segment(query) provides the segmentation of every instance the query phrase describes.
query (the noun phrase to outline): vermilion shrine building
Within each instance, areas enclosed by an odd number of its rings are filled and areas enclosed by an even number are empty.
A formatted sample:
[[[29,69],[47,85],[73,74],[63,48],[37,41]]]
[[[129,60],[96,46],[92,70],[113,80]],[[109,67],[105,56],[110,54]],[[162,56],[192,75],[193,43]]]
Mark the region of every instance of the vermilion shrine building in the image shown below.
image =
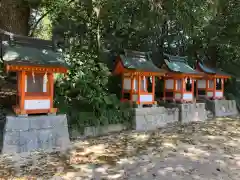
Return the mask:
[[[180,102],[193,102],[194,100],[194,81],[199,78],[203,77],[202,73],[197,71],[190,67],[187,63],[187,59],[186,57],[174,56],[168,54],[164,54],[164,60],[161,66],[161,68],[167,70],[166,76],[164,78],[164,82],[163,99],[166,100]]]
[[[43,40],[21,36],[16,35],[9,33],[0,33],[1,41],[1,57],[4,63],[5,69],[8,72],[16,72],[17,76],[17,103],[13,108],[14,112],[18,115],[32,114],[45,113],[56,113],[57,109],[53,107],[54,89],[54,73],[67,73],[67,67],[61,57],[57,52],[53,51],[52,42],[50,41]]]
[[[215,68],[208,67],[207,65],[202,62],[204,61],[197,60],[196,65],[196,70],[200,72],[204,72],[205,74],[204,78],[197,80],[196,91],[197,98],[205,97],[209,99],[223,99],[224,97],[224,81],[230,78],[230,75],[219,70]]]
[[[113,69],[113,75],[121,75],[122,79],[122,86],[121,101],[128,101],[133,102],[139,105],[150,104],[156,104],[155,97],[155,77],[160,77],[165,75],[165,71],[158,68],[153,64],[150,57],[148,53],[143,52],[131,51],[125,50],[123,54],[118,55],[115,61],[115,65]],[[149,83],[151,87],[149,91]]]

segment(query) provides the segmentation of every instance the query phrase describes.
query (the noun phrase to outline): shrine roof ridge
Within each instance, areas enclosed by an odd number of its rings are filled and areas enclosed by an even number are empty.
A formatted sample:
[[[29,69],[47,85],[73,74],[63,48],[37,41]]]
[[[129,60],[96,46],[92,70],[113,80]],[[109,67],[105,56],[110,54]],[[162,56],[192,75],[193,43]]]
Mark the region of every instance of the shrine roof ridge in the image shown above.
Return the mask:
[[[130,69],[143,71],[150,72],[161,72],[165,71],[161,69],[154,65],[149,54],[149,52],[144,52],[128,50],[126,50],[125,48],[124,53],[120,53],[119,55],[123,64],[123,65],[126,69]]]
[[[202,73],[195,70],[191,67],[190,67],[187,62],[187,58],[185,55],[184,57],[171,55],[164,53],[164,62],[167,66],[170,71],[178,73],[194,74],[198,74],[198,75],[202,74]]]
[[[170,60],[168,61],[172,61],[185,62],[186,64],[187,60],[187,56],[176,56],[165,53],[163,53],[164,57],[166,57]]]

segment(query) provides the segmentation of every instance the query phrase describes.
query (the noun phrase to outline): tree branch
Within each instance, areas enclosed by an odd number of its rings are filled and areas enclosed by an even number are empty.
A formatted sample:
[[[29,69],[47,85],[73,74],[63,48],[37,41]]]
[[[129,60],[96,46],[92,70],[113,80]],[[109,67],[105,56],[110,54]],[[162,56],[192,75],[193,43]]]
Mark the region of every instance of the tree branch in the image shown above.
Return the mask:
[[[31,27],[31,32],[29,36],[32,37],[33,36],[36,29],[38,25],[42,20],[42,19],[48,15],[53,9],[50,9],[50,10],[43,14],[37,21],[34,25],[32,29]]]
[[[37,21],[31,29],[32,29],[30,35],[28,36],[32,37],[33,36],[36,29],[38,25],[43,19],[45,17],[51,12],[55,9],[55,8],[56,7],[52,8],[42,15]],[[76,0],[71,0],[67,3],[69,4],[75,1]]]

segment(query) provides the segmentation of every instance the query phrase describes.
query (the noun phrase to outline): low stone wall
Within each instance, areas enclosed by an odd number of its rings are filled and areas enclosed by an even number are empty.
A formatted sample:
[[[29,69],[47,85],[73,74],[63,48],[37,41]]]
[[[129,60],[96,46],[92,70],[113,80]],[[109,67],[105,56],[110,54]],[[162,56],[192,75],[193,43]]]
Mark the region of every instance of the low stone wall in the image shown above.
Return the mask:
[[[109,133],[118,132],[125,130],[127,128],[124,125],[120,124],[111,124],[111,125],[96,127],[86,127],[84,130],[84,137],[89,137],[94,136],[105,135]]]
[[[238,114],[238,112],[236,102],[235,100],[207,100],[206,103],[206,108],[210,111],[212,112],[215,117],[234,116]]]
[[[66,115],[53,115],[47,116],[32,116],[26,117],[6,116],[6,123],[4,128],[3,141],[3,146],[2,153],[7,153],[7,154],[28,152],[32,151],[41,150],[48,151],[61,150],[65,150],[70,144],[69,135],[68,130],[67,119]]]
[[[180,112],[180,116],[179,121],[183,123],[187,123],[195,121],[205,121],[207,118],[207,113],[205,109],[205,103],[194,103],[192,104],[180,104],[176,105],[179,107]]]
[[[146,108],[135,108],[134,111],[134,117],[135,127],[134,129],[138,131],[143,131],[154,130],[158,128],[166,126],[169,123],[173,123],[178,121],[178,115],[179,113],[177,108],[171,109],[167,109],[163,107],[150,107]]]

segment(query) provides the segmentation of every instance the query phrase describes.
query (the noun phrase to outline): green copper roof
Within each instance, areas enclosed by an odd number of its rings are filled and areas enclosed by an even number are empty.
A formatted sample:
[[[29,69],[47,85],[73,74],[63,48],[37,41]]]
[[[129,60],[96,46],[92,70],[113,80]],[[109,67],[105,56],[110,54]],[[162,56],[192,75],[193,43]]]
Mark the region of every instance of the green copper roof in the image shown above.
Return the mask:
[[[195,74],[201,74],[201,73],[196,71],[191,67],[187,64],[187,57],[171,56],[173,55],[164,54],[165,58],[164,59],[165,64],[167,65],[170,71],[178,73]]]
[[[198,63],[197,61],[198,65],[204,73],[211,74],[221,75],[226,76],[231,76],[231,75],[220,70],[215,68],[211,68],[205,65],[202,61],[198,61]]]
[[[63,55],[62,57],[60,53],[53,51],[52,44],[52,42],[50,41],[39,39],[32,38],[28,37],[15,35],[8,32],[0,32],[0,35],[2,40],[0,43],[1,52],[0,54],[1,58],[4,62],[5,63],[9,64],[24,65],[33,65],[48,66],[67,67],[67,65],[64,60]]]
[[[4,45],[2,49],[2,58],[5,63],[10,64],[17,64],[34,65],[53,66],[66,66],[66,63],[65,65],[64,60],[61,55],[51,50],[47,49],[39,49],[23,46],[15,45],[17,46]]]
[[[148,53],[142,52],[133,51],[129,51],[125,50],[125,53],[120,55],[120,57],[124,67],[127,69],[131,69],[143,71],[150,72],[161,72],[162,70],[156,67],[153,63]]]

